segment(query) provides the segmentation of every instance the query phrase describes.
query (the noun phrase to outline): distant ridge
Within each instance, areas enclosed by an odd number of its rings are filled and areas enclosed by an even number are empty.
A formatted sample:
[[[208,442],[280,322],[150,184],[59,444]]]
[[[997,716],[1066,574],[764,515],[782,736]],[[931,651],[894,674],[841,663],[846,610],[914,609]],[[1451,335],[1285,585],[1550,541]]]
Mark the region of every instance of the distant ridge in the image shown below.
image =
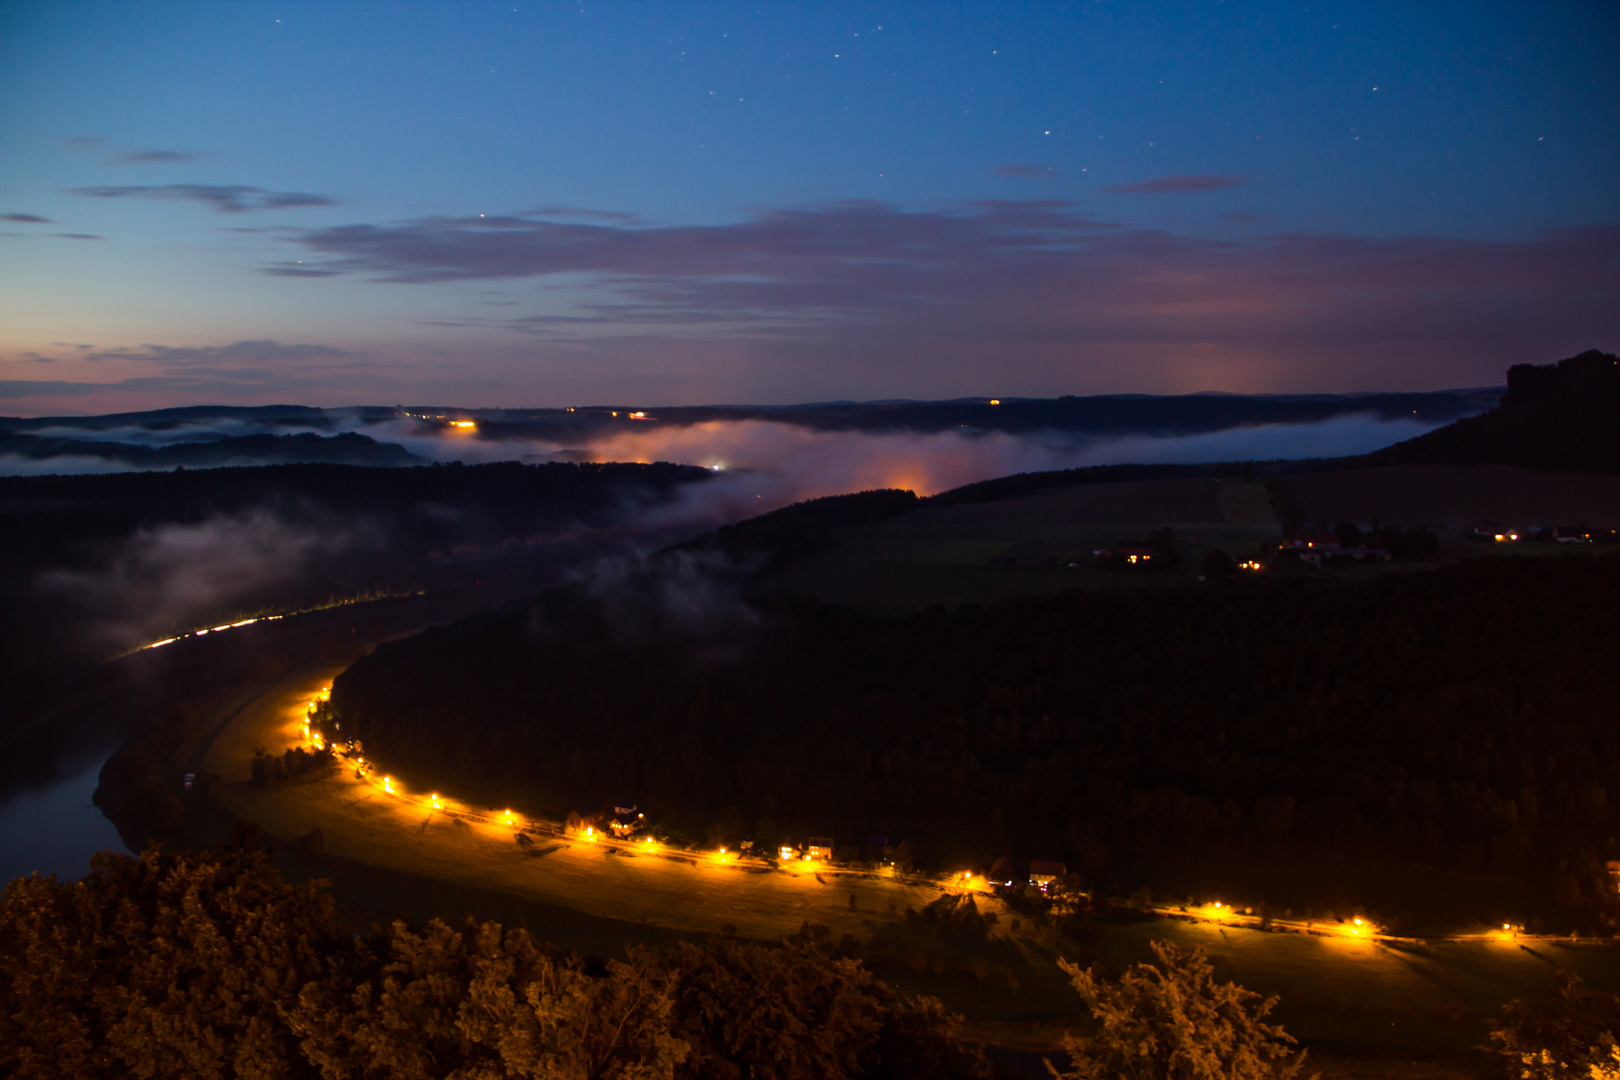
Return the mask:
[[[179,466],[201,468],[243,465],[303,464],[321,463],[395,467],[427,464],[427,459],[414,455],[398,444],[381,442],[354,432],[325,437],[309,432],[288,435],[258,434],[230,437],[203,442],[182,442],[158,447],[101,440],[86,440],[0,432],[0,453],[37,461],[65,458],[93,458],[122,464],[134,469],[164,469]]]
[[[1508,388],[1496,408],[1365,456],[1366,464],[1432,463],[1509,465],[1541,470],[1620,473],[1620,356],[1593,349],[1550,365],[1520,364],[1508,369]]]

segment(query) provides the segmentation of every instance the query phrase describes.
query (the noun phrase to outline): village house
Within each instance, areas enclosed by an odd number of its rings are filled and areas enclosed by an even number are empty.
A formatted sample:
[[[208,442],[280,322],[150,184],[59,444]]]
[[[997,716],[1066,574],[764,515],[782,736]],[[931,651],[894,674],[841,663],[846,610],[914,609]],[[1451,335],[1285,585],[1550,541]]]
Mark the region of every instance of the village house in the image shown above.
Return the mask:
[[[1300,562],[1319,567],[1330,561],[1341,560],[1390,562],[1393,554],[1384,548],[1346,547],[1338,534],[1303,534],[1292,538],[1279,545],[1279,554],[1297,557]]]
[[[1045,892],[1051,886],[1062,879],[1067,873],[1066,863],[1056,861],[1040,860],[1031,860],[1028,878],[1029,883]]]
[[[822,837],[808,837],[806,854],[812,861],[831,861],[834,849],[834,842],[832,838]]]
[[[1500,543],[1509,542],[1516,542],[1521,539],[1520,531],[1497,522],[1481,522],[1474,525],[1469,538],[1475,541]]]
[[[1118,546],[1111,549],[1100,549],[1093,552],[1094,563],[1100,567],[1115,569],[1153,569],[1164,559],[1154,548],[1141,546]]]
[[[632,836],[645,825],[645,814],[638,811],[637,805],[633,803],[627,805],[614,805],[613,815],[608,822],[608,827],[614,836],[622,839]]]

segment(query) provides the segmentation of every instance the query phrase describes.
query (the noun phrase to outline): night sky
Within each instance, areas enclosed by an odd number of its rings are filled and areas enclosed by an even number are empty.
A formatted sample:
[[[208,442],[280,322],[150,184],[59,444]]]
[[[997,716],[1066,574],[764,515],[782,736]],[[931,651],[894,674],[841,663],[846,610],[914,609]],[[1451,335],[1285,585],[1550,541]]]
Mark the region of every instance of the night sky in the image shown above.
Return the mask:
[[[1509,364],[1620,346],[1620,4],[1038,4],[12,3],[0,7],[0,413],[94,412],[195,403],[658,404],[1134,392],[1327,392],[1495,385]]]

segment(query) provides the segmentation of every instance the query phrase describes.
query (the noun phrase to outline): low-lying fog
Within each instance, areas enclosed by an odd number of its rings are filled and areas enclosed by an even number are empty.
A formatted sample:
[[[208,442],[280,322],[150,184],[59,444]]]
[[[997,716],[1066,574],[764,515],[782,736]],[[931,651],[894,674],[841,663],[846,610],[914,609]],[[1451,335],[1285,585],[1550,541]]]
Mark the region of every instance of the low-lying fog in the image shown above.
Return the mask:
[[[722,420],[679,426],[649,422],[644,429],[611,429],[563,443],[538,438],[500,439],[401,418],[372,422],[346,416],[334,424],[257,424],[231,418],[153,428],[133,423],[100,430],[64,426],[30,431],[68,444],[49,458],[0,453],[0,476],[128,471],[137,466],[93,453],[74,453],[72,442],[158,447],[207,442],[249,434],[357,434],[402,447],[425,462],[672,461],[749,474],[732,485],[771,507],[805,498],[877,487],[903,487],[927,495],[968,483],[1014,473],[1107,464],[1260,460],[1364,454],[1434,429],[1440,422],[1387,418],[1374,414],[1346,414],[1317,422],[1247,426],[1200,434],[1140,434],[1106,437],[1071,431],[1006,432],[1000,431],[829,431],[787,422],[758,419]]]
[[[471,430],[397,417],[375,421],[329,412],[311,422],[267,424],[228,418],[157,426],[132,423],[100,429],[68,425],[30,432],[68,443],[156,446],[208,442],[245,434],[358,434],[403,447],[424,462],[669,461],[713,469],[709,480],[679,484],[672,498],[625,497],[616,510],[588,521],[556,521],[540,535],[464,536],[445,549],[445,559],[523,559],[553,563],[561,573],[588,574],[605,559],[636,559],[659,546],[802,499],[880,487],[907,488],[924,495],[1007,474],[1117,463],[1187,463],[1339,456],[1368,452],[1432,429],[1439,423],[1362,414],[1340,415],[1320,422],[1237,427],[1209,433],[1102,437],[1069,431],[831,431],[767,418],[609,427],[567,445],[538,438],[498,439]],[[80,643],[98,653],[114,653],[197,627],[290,606],[316,578],[341,577],[359,591],[378,586],[351,567],[399,553],[399,524],[444,507],[416,505],[386,523],[355,508],[325,503],[319,509],[278,504],[241,508],[201,520],[153,521],[105,546],[88,565],[34,568],[32,595],[80,621]],[[0,460],[0,469],[14,472],[115,471],[122,466],[104,457],[73,453],[70,444],[63,456]]]

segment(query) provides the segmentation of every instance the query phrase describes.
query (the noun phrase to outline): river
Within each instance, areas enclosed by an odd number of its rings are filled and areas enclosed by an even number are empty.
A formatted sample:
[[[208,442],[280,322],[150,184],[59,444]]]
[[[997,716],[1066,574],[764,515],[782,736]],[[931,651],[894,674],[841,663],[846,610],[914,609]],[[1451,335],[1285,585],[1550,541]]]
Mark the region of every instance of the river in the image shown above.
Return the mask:
[[[101,767],[111,747],[65,769],[65,775],[41,785],[13,789],[0,798],[0,882],[37,872],[43,875],[54,873],[62,880],[77,880],[88,871],[90,855],[108,849],[122,853],[126,850],[114,826],[91,801]]]

